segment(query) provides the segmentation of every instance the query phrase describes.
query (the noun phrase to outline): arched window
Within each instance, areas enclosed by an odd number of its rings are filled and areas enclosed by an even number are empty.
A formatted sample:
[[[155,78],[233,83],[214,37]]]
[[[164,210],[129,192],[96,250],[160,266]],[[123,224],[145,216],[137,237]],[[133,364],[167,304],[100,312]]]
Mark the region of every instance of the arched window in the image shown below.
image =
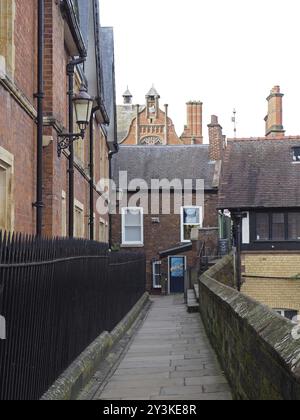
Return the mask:
[[[161,145],[163,144],[162,140],[158,137],[152,136],[148,137],[146,137],[141,140],[140,143],[142,145]]]
[[[15,13],[15,0],[1,0],[0,3],[0,56],[4,57],[5,61],[6,72],[12,79],[14,75],[15,65],[15,54],[14,35]]]

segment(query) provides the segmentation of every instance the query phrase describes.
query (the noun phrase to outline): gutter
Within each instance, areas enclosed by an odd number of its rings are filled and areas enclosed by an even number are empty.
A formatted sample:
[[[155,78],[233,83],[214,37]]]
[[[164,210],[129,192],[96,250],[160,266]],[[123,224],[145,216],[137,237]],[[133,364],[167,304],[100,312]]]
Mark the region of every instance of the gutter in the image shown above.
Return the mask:
[[[78,49],[78,52],[80,57],[86,57],[87,55],[87,51],[84,40],[82,35],[77,17],[74,9],[73,2],[70,0],[61,0],[60,5],[63,16],[67,22],[74,40],[76,45]]]

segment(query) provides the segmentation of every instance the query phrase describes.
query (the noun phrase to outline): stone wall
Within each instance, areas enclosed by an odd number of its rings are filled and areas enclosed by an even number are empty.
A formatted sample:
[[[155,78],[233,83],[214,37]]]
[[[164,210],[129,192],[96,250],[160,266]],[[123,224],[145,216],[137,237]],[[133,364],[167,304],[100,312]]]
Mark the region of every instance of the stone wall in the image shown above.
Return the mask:
[[[210,272],[210,276],[214,278],[217,281],[223,284],[232,288],[234,288],[234,272],[233,259],[233,255],[227,255],[217,264],[213,267],[211,268]]]
[[[211,342],[217,353],[231,386],[235,398],[241,400],[300,400],[300,339],[299,328],[287,320],[272,312],[266,307],[228,287],[218,282],[214,278],[223,267],[222,262],[204,274],[199,281],[200,291],[200,312]]]

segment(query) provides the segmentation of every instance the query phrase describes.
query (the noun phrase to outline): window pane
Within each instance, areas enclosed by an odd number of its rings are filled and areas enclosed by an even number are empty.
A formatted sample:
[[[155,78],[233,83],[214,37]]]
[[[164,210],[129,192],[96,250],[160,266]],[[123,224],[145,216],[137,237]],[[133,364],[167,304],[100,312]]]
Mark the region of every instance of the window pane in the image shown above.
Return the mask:
[[[200,209],[198,208],[185,208],[183,211],[183,220],[184,224],[191,224],[195,225],[200,224]]]
[[[299,162],[300,160],[300,147],[295,147],[293,148],[293,152],[294,156],[293,157],[294,161],[295,161]]]
[[[141,226],[141,213],[140,209],[135,209],[137,210],[126,210],[125,219],[125,225],[128,226]]]
[[[300,213],[289,213],[288,217],[289,239],[292,240],[300,240]]]
[[[185,225],[184,228],[184,240],[189,241],[191,240],[191,233],[192,229],[198,227],[198,225],[194,226],[196,225]]]
[[[272,216],[272,239],[278,241],[284,241],[285,239],[285,220],[284,213],[274,213]]]
[[[129,242],[140,243],[142,242],[142,238],[141,229],[140,227],[127,227],[129,226],[125,227],[125,242]]]
[[[266,213],[257,213],[256,216],[256,240],[261,241],[265,241],[270,239],[269,236],[269,215]]]
[[[153,266],[153,286],[154,288],[158,288],[161,287],[161,264],[159,263],[154,263]]]
[[[296,318],[298,316],[298,312],[294,310],[289,310],[285,311],[285,317],[290,320],[293,321],[295,317]]]
[[[6,220],[7,222],[7,186],[6,171],[5,169],[0,167],[0,229],[6,229],[7,225]]]

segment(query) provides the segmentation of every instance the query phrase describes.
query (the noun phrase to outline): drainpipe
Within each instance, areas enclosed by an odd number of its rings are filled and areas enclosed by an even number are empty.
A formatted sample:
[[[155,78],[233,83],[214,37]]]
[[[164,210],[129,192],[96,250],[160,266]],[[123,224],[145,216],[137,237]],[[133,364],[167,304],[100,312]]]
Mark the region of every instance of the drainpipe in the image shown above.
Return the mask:
[[[90,183],[89,181],[90,189],[90,213],[89,218],[90,236],[90,240],[94,240],[94,223],[95,225],[94,218],[94,117],[95,113],[101,108],[98,106],[94,108],[93,108],[90,121],[90,160],[89,164],[90,174]]]
[[[74,146],[72,142],[69,147],[69,165],[68,169],[69,181],[69,227],[69,237],[72,238],[74,237]],[[67,66],[68,84],[68,91],[69,105],[68,103],[69,111],[69,133],[74,133],[74,119],[73,108],[74,86],[74,81],[75,67],[78,65],[83,63],[87,58],[83,57],[78,59],[72,60],[70,62]]]
[[[35,96],[37,99],[37,164],[36,197],[36,203],[33,204],[36,209],[36,232],[37,236],[42,236],[43,220],[43,206],[44,208],[43,199],[43,112],[44,90],[44,65],[43,61],[44,55],[44,25],[45,11],[44,0],[39,0],[38,3],[38,91]]]
[[[242,221],[245,216],[245,214],[241,212],[237,212],[233,215],[234,227],[234,234],[235,240],[236,254],[235,265],[236,281],[237,289],[240,293],[242,285],[241,263],[241,259],[242,239]]]
[[[109,162],[109,179],[111,183],[112,177],[112,159],[114,154],[118,153],[118,145],[115,151],[110,151],[108,156]],[[113,248],[112,247],[112,215],[110,210],[109,212],[109,249]]]

